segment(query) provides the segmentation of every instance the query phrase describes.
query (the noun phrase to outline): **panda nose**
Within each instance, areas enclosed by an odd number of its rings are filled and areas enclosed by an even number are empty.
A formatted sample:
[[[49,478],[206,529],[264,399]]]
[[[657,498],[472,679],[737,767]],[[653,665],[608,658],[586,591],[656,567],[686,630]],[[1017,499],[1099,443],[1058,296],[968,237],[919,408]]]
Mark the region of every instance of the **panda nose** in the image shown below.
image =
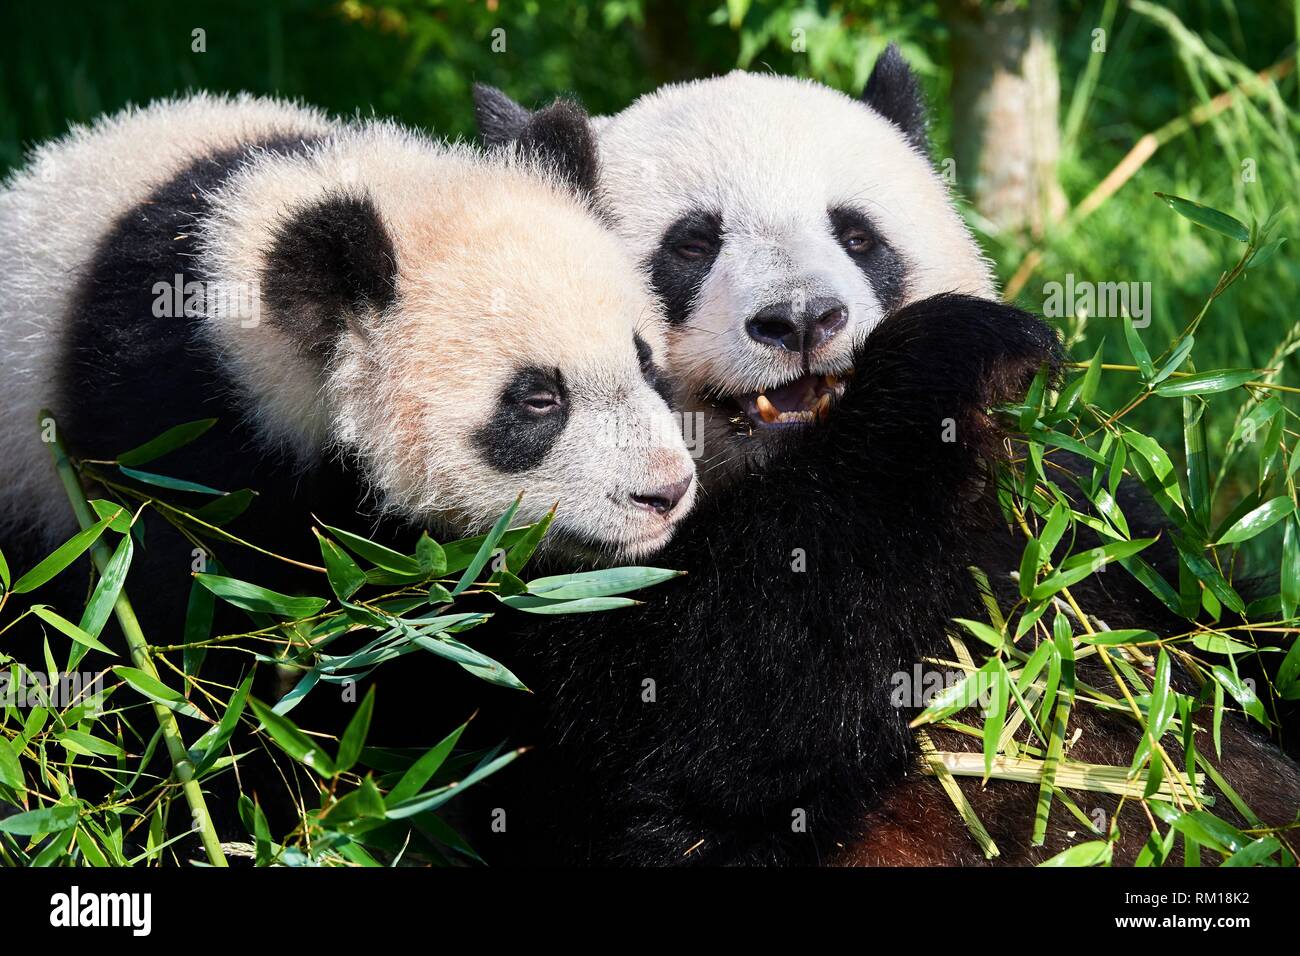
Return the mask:
[[[841,302],[833,298],[822,297],[808,300],[797,315],[791,302],[784,302],[768,306],[756,313],[746,324],[747,333],[755,341],[791,352],[810,353],[836,336],[847,324],[848,311]]]
[[[659,514],[667,514],[672,511],[685,495],[691,486],[694,476],[690,474],[682,480],[656,488],[640,494],[632,494],[630,498],[635,506]]]

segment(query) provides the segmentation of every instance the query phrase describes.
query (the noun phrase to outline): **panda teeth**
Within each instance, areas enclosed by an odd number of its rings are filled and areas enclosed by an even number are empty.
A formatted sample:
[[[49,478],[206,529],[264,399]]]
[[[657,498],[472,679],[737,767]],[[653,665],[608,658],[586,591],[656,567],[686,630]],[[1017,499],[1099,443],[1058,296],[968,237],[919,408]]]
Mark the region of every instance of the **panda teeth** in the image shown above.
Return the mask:
[[[784,419],[789,413],[781,413],[766,396],[760,393],[756,399],[756,406],[758,411],[764,422],[771,424]]]

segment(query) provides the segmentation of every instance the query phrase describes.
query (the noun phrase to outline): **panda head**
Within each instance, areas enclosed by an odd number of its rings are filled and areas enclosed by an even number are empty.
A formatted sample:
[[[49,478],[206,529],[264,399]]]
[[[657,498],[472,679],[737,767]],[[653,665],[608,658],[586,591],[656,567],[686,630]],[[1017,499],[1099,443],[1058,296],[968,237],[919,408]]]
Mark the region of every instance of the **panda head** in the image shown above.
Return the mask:
[[[584,115],[566,106],[538,115],[527,139],[515,149],[488,158],[466,147],[446,147],[383,123],[345,132],[298,161],[270,159],[244,170],[221,206],[246,253],[209,242],[214,264],[253,261],[260,273],[263,316],[257,328],[245,330],[220,322],[243,381],[259,393],[254,406],[269,431],[293,421],[291,441],[315,456],[330,446],[352,457],[385,509],[459,533],[482,532],[523,492],[517,521],[534,522],[558,505],[549,541],[589,557],[631,558],[662,546],[695,497],[694,466],[660,379],[667,348],[660,308],[619,242],[590,212],[585,195],[594,173],[594,144]],[[248,213],[273,210],[252,223]]]
[[[854,98],[807,80],[742,72],[661,88],[612,117],[596,119],[601,168],[599,199],[621,239],[647,271],[671,323],[670,369],[681,387],[680,406],[705,418],[701,476],[725,476],[748,459],[759,457],[782,432],[810,424],[834,406],[856,346],[885,315],[904,304],[946,291],[988,295],[994,290],[988,265],[955,210],[947,188],[926,155],[926,112],[915,77],[893,45],[879,59],[861,97]],[[480,128],[489,144],[518,137],[533,115],[494,89],[476,89]]]

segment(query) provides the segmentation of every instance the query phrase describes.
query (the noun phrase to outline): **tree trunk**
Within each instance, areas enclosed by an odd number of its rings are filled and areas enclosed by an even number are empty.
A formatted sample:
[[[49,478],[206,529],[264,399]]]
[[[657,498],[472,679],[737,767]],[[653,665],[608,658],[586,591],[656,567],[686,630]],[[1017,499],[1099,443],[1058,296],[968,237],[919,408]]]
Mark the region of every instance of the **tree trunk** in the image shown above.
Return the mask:
[[[998,0],[982,3],[977,0],[940,0],[951,30],[953,138],[957,175],[979,212],[1000,230],[1041,235],[1045,227],[1064,213],[1066,202],[1056,177],[1060,143],[1058,119],[1059,83],[1056,54],[1056,0]]]

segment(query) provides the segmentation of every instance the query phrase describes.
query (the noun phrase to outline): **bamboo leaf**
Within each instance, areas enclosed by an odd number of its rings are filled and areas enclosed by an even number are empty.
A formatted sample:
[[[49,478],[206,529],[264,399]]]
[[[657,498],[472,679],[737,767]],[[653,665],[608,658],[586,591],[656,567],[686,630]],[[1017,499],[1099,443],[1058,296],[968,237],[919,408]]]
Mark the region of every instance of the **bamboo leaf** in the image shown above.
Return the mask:
[[[227,492],[199,483],[143,471],[119,465],[119,470],[125,475],[139,482],[172,490],[219,496],[224,496]]]
[[[242,609],[258,613],[265,613],[292,618],[311,617],[329,604],[327,599],[313,597],[293,597],[275,592],[250,583],[219,575],[204,573],[195,573],[194,578],[215,595]]]
[[[1035,812],[1035,819],[1031,841],[1033,845],[1040,846],[1045,842],[1046,834],[1056,776],[1063,756],[1064,742],[1074,695],[1074,677],[1075,665],[1072,640],[1064,616],[1059,614],[1054,625],[1054,643],[1060,663],[1060,687],[1059,698],[1050,727],[1049,743],[1044,762]]]
[[[116,502],[103,499],[95,499],[88,502],[92,509],[100,519],[107,518],[111,519],[108,526],[110,530],[123,534],[131,533],[133,515],[126,507]]]
[[[453,797],[484,778],[496,772],[517,758],[522,751],[514,750],[486,764],[479,767],[456,783],[425,794],[420,794],[399,803],[389,804],[387,814],[388,819],[401,819],[437,809]]]
[[[77,804],[60,803],[50,807],[16,814],[0,820],[0,831],[15,835],[30,836],[62,832],[76,824],[79,812]]]
[[[541,520],[529,527],[523,536],[510,550],[507,555],[506,566],[517,575],[522,571],[532,556],[554,520],[558,506],[554,505]]]
[[[522,499],[521,494],[498,519],[482,542],[474,556],[466,567],[461,577],[450,593],[454,598],[474,583],[479,573],[489,560],[513,518]]]
[[[1222,654],[1253,653],[1255,648],[1230,638],[1223,634],[1216,632],[1202,632],[1193,636],[1192,641],[1194,646],[1201,650],[1209,653]]]
[[[528,582],[528,590],[531,594],[551,600],[571,600],[579,598],[604,597],[616,595],[652,586],[682,575],[680,571],[647,567],[622,567],[539,578]]]
[[[1156,196],[1161,199],[1180,215],[1196,224],[1219,234],[1243,243],[1250,241],[1250,231],[1246,225],[1239,220],[1221,211],[1194,201],[1160,192],[1155,192]]]
[[[1184,440],[1188,480],[1188,497],[1191,514],[1201,529],[1208,528],[1211,516],[1211,497],[1208,456],[1206,449],[1206,427],[1204,414],[1206,406],[1203,400],[1186,397],[1183,401]]]
[[[1145,382],[1149,382],[1153,375],[1153,364],[1148,351],[1139,334],[1131,318],[1125,316],[1124,323],[1124,332],[1129,349],[1140,371],[1141,376]]]
[[[1090,404],[1094,401],[1101,374],[1103,361],[1102,361],[1105,342],[1104,335],[1095,352],[1083,377],[1084,381],[1080,393],[1080,400],[1085,404]]]
[[[240,717],[244,711],[253,680],[253,675],[249,674],[238,687],[228,703],[220,721],[198,738],[190,749],[190,757],[196,768],[196,774],[204,773],[213,766],[221,751],[233,735]]]
[[[993,695],[992,706],[985,718],[983,734],[983,751],[986,782],[991,771],[994,759],[997,755],[1000,738],[1006,720],[1009,703],[1009,695],[1010,680],[1004,664],[1000,658],[994,658],[996,666],[993,672]]]
[[[1185,336],[1170,356],[1152,378],[1149,384],[1154,386],[1165,380],[1180,367],[1192,350],[1194,343],[1194,336],[1190,334]]]
[[[1295,502],[1288,496],[1278,496],[1257,507],[1242,517],[1226,532],[1218,539],[1218,545],[1239,543],[1254,537],[1284,518],[1293,514],[1295,510]]]
[[[121,465],[134,466],[146,463],[195,440],[216,424],[217,418],[208,418],[174,426],[147,442],[117,456],[117,462]]]
[[[25,791],[25,781],[24,776],[17,752],[9,740],[4,737],[0,737],[0,784],[21,792]]]
[[[321,746],[305,734],[287,717],[277,714],[271,709],[254,698],[248,698],[249,705],[275,743],[291,757],[326,778],[334,776],[335,772],[332,759]]]
[[[76,560],[95,543],[112,519],[104,518],[95,524],[79,532],[21,577],[13,585],[11,590],[15,593],[25,593],[35,589],[60,573]]]
[[[1293,516],[1284,527],[1282,555],[1280,571],[1280,593],[1281,611],[1284,618],[1290,619],[1294,617],[1300,604],[1300,516]]]
[[[1163,383],[1155,388],[1156,394],[1166,397],[1180,397],[1218,393],[1235,388],[1259,378],[1261,373],[1252,369],[1224,369],[1183,377]]]
[[[957,684],[947,687],[933,698],[932,702],[909,724],[913,728],[942,720],[958,712],[974,705],[994,680],[994,673],[997,668],[997,658],[992,658],[976,671],[968,675]]]
[[[345,601],[353,596],[366,582],[366,574],[338,545],[328,538],[315,531],[331,588],[341,601]]]
[[[1167,803],[1152,799],[1148,804],[1155,815],[1174,828],[1187,839],[1227,855],[1245,848],[1252,841],[1231,825],[1204,811],[1182,811]]]
[[[415,576],[417,579],[423,577],[423,572],[417,559],[400,553],[368,539],[332,526],[321,524],[325,529],[337,538],[342,545],[355,554],[382,569],[401,575]]]
[[[443,548],[429,536],[427,532],[422,532],[416,547],[416,558],[421,570],[426,577],[436,577],[446,572],[447,562],[446,554]]]
[[[1263,705],[1252,687],[1231,671],[1221,665],[1214,665],[1211,672],[1216,682],[1234,698],[1247,714],[1254,718],[1265,727],[1269,727],[1270,723]]]
[[[583,598],[564,601],[557,601],[530,595],[516,595],[500,598],[500,602],[516,610],[531,614],[552,615],[563,615],[607,611],[634,606],[643,603],[630,598],[617,597]]]
[[[133,538],[128,534],[122,538],[105,568],[83,613],[79,626],[83,632],[92,637],[98,637],[111,614],[124,584],[133,556]]]
[[[1185,541],[1180,535],[1170,534],[1186,567],[1197,579],[1205,584],[1223,604],[1240,614],[1245,613],[1245,603],[1209,560],[1189,542]]]
[[[1102,840],[1095,840],[1078,844],[1069,848],[1038,864],[1042,868],[1065,867],[1089,867],[1107,865],[1111,862],[1113,849],[1109,842]]]
[[[208,524],[219,527],[229,523],[246,511],[255,496],[251,489],[240,489],[223,495],[191,512],[195,518]]]
[[[405,771],[402,777],[389,793],[386,799],[387,805],[392,806],[399,804],[416,795],[445,762],[468,725],[468,720],[423,755]]]
[[[1159,640],[1156,634],[1148,630],[1138,629],[1122,629],[1116,630],[1101,631],[1084,635],[1080,638],[1083,643],[1101,646],[1134,645],[1152,643]]]
[[[112,667],[113,672],[139,693],[177,713],[196,718],[202,718],[200,712],[180,694],[165,685],[155,677],[139,669],[123,665]]]
[[[1114,541],[1094,549],[1074,555],[1063,562],[1058,569],[1037,585],[1030,594],[1030,599],[1034,601],[1042,600],[1092,575],[1114,561],[1133,556],[1155,542],[1154,537],[1127,541]]]
[[[47,605],[33,605],[32,610],[38,617],[78,643],[112,656],[116,656],[115,652],[103,644],[95,637],[87,633],[83,629],[64,618]],[[56,669],[51,668],[51,673]]]
[[[1264,836],[1256,839],[1232,854],[1221,866],[1226,867],[1251,867],[1263,865],[1274,854],[1281,849],[1281,843],[1274,836]]]
[[[357,712],[349,722],[341,739],[336,764],[337,772],[344,772],[352,768],[360,757],[368,734],[373,713],[376,688],[372,685],[363,700]]]
[[[955,622],[960,624],[974,636],[995,650],[1001,649],[1006,642],[1002,634],[988,625],[982,622],[960,618],[953,618]]]

